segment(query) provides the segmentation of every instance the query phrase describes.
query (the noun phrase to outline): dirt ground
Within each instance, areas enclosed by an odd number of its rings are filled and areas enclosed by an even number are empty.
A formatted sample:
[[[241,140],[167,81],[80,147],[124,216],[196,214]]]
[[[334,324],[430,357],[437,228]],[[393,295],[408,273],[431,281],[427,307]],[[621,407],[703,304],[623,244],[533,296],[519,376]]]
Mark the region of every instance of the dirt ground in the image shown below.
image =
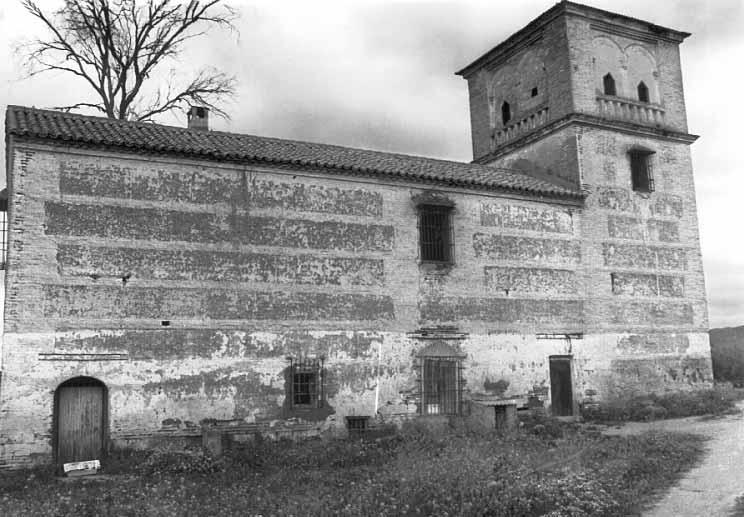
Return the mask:
[[[702,435],[708,438],[707,453],[700,465],[688,472],[666,495],[660,502],[643,515],[647,517],[709,516],[713,517],[730,515],[735,503],[736,498],[744,493],[744,412],[738,414],[714,418],[706,417],[697,417],[642,423],[632,422],[619,427],[606,430],[606,434],[619,435],[636,434],[651,430],[675,431]],[[737,404],[739,410],[744,410],[744,401]]]

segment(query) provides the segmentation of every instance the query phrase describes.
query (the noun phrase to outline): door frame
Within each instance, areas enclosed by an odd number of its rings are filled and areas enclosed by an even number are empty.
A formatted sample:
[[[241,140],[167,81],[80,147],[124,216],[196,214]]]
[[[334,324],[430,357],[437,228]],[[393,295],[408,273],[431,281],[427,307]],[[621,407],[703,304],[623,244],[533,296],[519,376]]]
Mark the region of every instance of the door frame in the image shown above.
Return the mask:
[[[102,442],[102,456],[106,457],[109,447],[109,418],[108,389],[105,383],[94,377],[86,376],[77,376],[68,379],[59,384],[54,392],[53,403],[52,428],[52,438],[53,460],[55,465],[62,467],[58,463],[59,439],[59,401],[61,389],[64,388],[80,386],[97,386],[101,388],[102,396],[102,434],[101,438]]]
[[[551,400],[551,415],[556,416],[554,412],[553,397],[552,378],[550,365],[554,361],[564,361],[568,363],[569,369],[569,379],[571,394],[570,410],[572,414],[560,416],[563,418],[574,418],[577,414],[577,403],[575,395],[574,368],[573,363],[574,356],[571,354],[556,354],[548,356],[548,364],[549,368],[548,375],[550,384]]]

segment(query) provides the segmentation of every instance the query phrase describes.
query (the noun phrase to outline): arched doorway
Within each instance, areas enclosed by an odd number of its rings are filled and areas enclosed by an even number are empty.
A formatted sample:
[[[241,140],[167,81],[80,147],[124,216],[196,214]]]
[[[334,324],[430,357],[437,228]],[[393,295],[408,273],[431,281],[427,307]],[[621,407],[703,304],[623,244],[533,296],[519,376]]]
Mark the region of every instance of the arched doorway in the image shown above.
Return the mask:
[[[55,392],[54,403],[54,447],[56,462],[59,466],[65,463],[101,459],[105,449],[107,414],[107,389],[101,381],[90,377],[77,377],[61,383]]]

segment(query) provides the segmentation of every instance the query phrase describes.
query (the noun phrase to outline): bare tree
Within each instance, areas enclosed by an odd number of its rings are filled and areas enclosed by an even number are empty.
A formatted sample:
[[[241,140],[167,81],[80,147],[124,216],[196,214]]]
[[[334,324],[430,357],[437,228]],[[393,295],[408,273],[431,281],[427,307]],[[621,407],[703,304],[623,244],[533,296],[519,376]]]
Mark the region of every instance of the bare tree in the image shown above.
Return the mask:
[[[150,121],[156,115],[178,109],[185,110],[190,103],[205,106],[222,116],[228,116],[216,103],[235,94],[235,78],[211,68],[202,69],[184,86],[178,88],[173,68],[166,82],[150,89],[144,88],[158,66],[166,61],[176,59],[187,41],[203,35],[215,26],[234,30],[233,22],[237,16],[236,11],[217,0],[191,0],[185,3],[168,0],[65,0],[63,7],[50,14],[45,13],[34,0],[22,0],[25,9],[44,24],[49,33],[47,37],[34,40],[23,46],[29,77],[51,71],[70,73],[84,80],[96,93],[95,101],[55,107],[64,110],[87,108],[99,111],[111,118]]]

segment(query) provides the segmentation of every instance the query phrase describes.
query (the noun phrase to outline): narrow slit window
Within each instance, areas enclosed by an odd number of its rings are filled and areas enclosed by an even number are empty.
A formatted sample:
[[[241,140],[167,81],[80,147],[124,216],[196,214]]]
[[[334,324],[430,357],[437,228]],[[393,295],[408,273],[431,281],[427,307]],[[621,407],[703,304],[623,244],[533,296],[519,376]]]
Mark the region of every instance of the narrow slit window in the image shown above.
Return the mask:
[[[502,105],[501,109],[502,119],[502,124],[505,125],[511,120],[511,111],[509,103],[505,101]]]
[[[609,73],[603,77],[603,84],[604,94],[606,95],[617,96],[616,90],[616,86],[615,81],[611,74]]]
[[[536,97],[538,94],[538,89],[537,87],[533,87],[531,91],[531,97]]]
[[[643,192],[653,192],[655,189],[654,181],[652,172],[651,159],[654,153],[652,151],[635,149],[630,151],[631,176],[632,180],[632,187],[634,191]]]
[[[451,246],[452,242],[450,219],[451,207],[424,205],[419,207],[419,225],[420,257],[423,262],[429,262],[450,263],[452,258]]]
[[[638,96],[638,100],[641,102],[648,103],[649,101],[649,92],[648,88],[642,80],[638,85],[637,88]]]

